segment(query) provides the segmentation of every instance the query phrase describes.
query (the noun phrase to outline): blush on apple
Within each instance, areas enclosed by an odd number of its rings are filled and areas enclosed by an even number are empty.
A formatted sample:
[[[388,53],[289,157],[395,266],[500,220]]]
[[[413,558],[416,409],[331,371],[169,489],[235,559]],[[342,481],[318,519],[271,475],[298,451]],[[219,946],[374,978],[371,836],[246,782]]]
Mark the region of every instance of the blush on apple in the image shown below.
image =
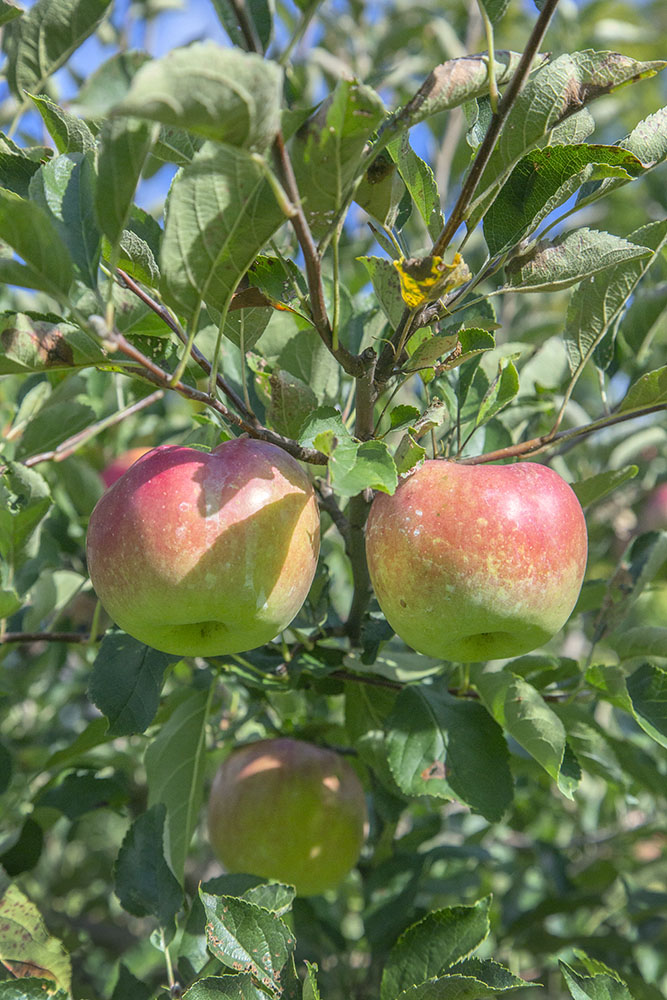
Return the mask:
[[[539,647],[559,631],[571,613],[580,592],[587,559],[587,533],[582,509],[572,489],[550,467],[528,462],[504,466],[458,464],[450,461],[430,460],[401,484],[393,496],[378,494],[373,502],[367,525],[366,545],[370,576],[378,601],[389,623],[408,645],[426,655],[462,663],[521,655]]]
[[[295,885],[298,895],[314,895],[336,887],[357,862],[365,837],[367,814],[363,787],[351,766],[337,752],[290,738],[277,738],[260,741],[237,749],[223,762],[217,773],[210,794],[208,813],[208,826],[211,845],[228,872],[253,874]]]
[[[243,438],[225,442],[208,454],[188,447],[161,446],[144,455],[102,496],[91,515],[86,544],[91,581],[106,611],[123,630],[154,648],[179,655],[219,655],[249,650],[270,640],[290,623],[304,602],[314,575],[319,551],[319,514],[312,486],[299,464],[279,447],[260,441]]]
[[[104,468],[101,474],[102,479],[106,488],[109,488],[114,483],[141,457],[151,449],[147,447],[135,447],[124,452],[118,456]]]

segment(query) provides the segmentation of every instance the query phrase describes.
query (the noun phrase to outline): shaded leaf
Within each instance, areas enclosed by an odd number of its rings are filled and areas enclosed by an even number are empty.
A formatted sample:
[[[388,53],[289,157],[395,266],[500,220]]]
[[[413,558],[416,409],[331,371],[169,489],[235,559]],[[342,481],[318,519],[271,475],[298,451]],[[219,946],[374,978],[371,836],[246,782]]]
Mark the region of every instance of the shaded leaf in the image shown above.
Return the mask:
[[[261,46],[261,50],[265,51],[272,37],[273,21],[273,0],[248,0],[244,8],[245,14]],[[246,49],[250,46],[239,24],[234,5],[230,0],[213,0],[213,5],[223,26],[227,32],[232,43]]]
[[[499,821],[511,802],[513,793],[508,751],[499,727],[479,704],[467,700],[454,698],[448,692],[420,686],[410,686],[400,692],[387,724],[386,741],[389,764],[394,778],[404,793],[414,796],[426,795],[462,801],[490,821]]]
[[[266,993],[255,984],[250,974],[230,974],[226,975],[207,977],[199,980],[190,987],[183,995],[184,1000],[265,1000]]]
[[[0,262],[0,279],[23,285],[22,275],[25,274],[27,287],[37,287],[58,297],[65,297],[69,290],[73,275],[69,252],[50,216],[37,204],[22,199],[9,191],[0,189],[0,237],[20,256],[27,266],[16,264],[12,275],[8,278],[5,264],[14,262]],[[35,286],[32,282],[33,274],[40,283]]]
[[[148,806],[163,803],[167,811],[165,854],[177,879],[182,882],[188,848],[199,816],[203,793],[204,764],[206,751],[205,730],[212,689],[191,690],[160,730],[146,751],[144,759],[148,789]]]
[[[163,853],[163,841],[166,807],[162,804],[157,804],[142,814],[133,822],[123,840],[114,868],[115,892],[123,908],[134,916],[154,916],[162,928],[168,927],[181,907],[183,900],[182,890],[166,862]]]
[[[143,732],[151,723],[157,710],[165,671],[170,663],[178,659],[148,647],[122,632],[111,632],[104,637],[94,663],[89,689],[89,697],[109,721],[109,734],[116,736]]]
[[[431,238],[436,240],[444,226],[444,217],[440,203],[440,197],[433,172],[429,165],[412,150],[408,134],[404,134],[389,145],[389,152],[395,161],[400,175],[415,204]]]
[[[667,532],[652,531],[640,535],[632,542],[607,586],[607,590],[595,622],[593,639],[596,642],[611,632],[619,625],[647,584],[653,580],[667,559]]]
[[[491,419],[513,400],[519,392],[519,379],[517,370],[513,362],[509,361],[502,366],[497,377],[491,384],[481,401],[474,424],[479,426]]]
[[[391,261],[384,258],[362,256],[357,258],[366,267],[379,303],[391,326],[395,329],[398,325],[405,309],[405,304],[402,297],[399,276]]]
[[[578,973],[564,962],[559,961],[560,968],[573,1000],[635,1000],[625,984],[615,977],[607,974],[599,974],[592,976],[585,976]]]
[[[17,463],[8,463],[0,474],[0,555],[11,565],[15,565],[23,547],[51,506],[49,487],[45,479],[36,471]]]
[[[292,438],[298,437],[302,426],[307,416],[317,408],[317,399],[311,387],[297,377],[288,372],[279,369],[270,375],[271,401],[269,412],[269,418],[273,427],[280,433]]]
[[[102,127],[99,138],[98,165],[98,180],[95,203],[96,216],[100,227],[113,248],[120,239],[129,220],[136,188],[155,137],[155,130],[145,122],[130,118],[108,119]]]
[[[94,151],[96,144],[94,136],[86,122],[66,111],[48,98],[44,96],[29,95],[40,114],[55,144],[57,151],[62,154],[75,152],[84,153]]]
[[[627,688],[632,704],[634,715],[641,728],[662,746],[667,749],[667,671],[655,665],[644,663],[627,678]],[[661,632],[667,632],[664,628]]]
[[[648,656],[667,657],[667,627],[641,625],[627,630],[614,638],[614,650],[621,660],[642,656]]]

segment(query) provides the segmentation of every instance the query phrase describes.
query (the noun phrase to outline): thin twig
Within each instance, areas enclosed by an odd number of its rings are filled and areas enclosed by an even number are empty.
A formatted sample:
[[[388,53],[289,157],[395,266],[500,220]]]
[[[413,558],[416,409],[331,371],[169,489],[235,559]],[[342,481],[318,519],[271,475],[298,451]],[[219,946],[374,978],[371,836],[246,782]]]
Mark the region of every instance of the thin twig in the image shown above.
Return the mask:
[[[8,632],[0,635],[0,645],[15,644],[28,644],[36,642],[87,643],[90,637],[89,633],[69,632]]]
[[[178,336],[182,343],[187,344],[188,338],[181,326],[168,310],[147,293],[143,288],[122,269],[117,268],[116,273],[127,287],[146,305],[161,318],[166,325]],[[251,421],[255,419],[254,414],[245,406],[244,402],[219,372],[216,379],[216,384],[227,398],[242,416]],[[207,375],[211,374],[212,364],[193,343],[190,353],[195,361]]]
[[[133,345],[118,330],[101,331],[108,341],[134,361],[140,367],[132,374],[139,374],[143,377],[164,388],[172,388],[182,395],[205,405],[219,413],[225,420],[253,438],[266,441],[282,448],[294,457],[309,464],[324,465],[328,462],[327,456],[317,450],[303,447],[296,442],[264,427],[255,420],[251,422],[246,420],[232,411],[216,398],[182,382],[172,383],[170,374],[162,369]]]
[[[456,460],[461,464],[473,465],[486,463],[516,457],[521,457],[532,455],[567,441],[586,436],[599,430],[633,419],[649,415],[653,413],[667,410],[667,404],[657,404],[646,408],[606,416],[589,424],[556,433],[552,431],[542,436],[510,446],[480,455]]]
[[[51,451],[31,456],[23,461],[23,465],[30,467],[46,461],[52,461],[59,462],[65,460],[89,440],[104,430],[120,422],[126,418],[144,409],[163,398],[164,390],[158,390],[142,399],[73,435],[64,441]]]

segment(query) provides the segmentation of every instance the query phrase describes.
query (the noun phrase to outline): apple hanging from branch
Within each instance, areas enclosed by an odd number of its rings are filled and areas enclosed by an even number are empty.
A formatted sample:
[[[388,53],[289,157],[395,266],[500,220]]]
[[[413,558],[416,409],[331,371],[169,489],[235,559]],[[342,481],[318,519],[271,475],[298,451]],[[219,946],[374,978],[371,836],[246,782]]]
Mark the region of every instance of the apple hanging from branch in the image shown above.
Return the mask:
[[[87,540],[88,565],[92,583],[106,611],[123,630],[154,648],[179,655],[212,656],[245,651],[266,643],[289,624],[304,603],[315,572],[319,550],[319,514],[313,488],[299,464],[278,446],[241,437],[224,443],[209,453],[186,447],[161,446],[144,455],[102,496],[91,515]]]
[[[366,531],[366,549],[371,580],[380,605],[390,625],[409,646],[432,657],[461,662],[520,656],[543,644],[562,628],[572,611],[580,591],[587,559],[587,531],[582,509],[573,491],[558,474],[546,466],[528,462],[503,466],[459,464],[451,461],[429,460],[400,485],[394,496],[378,494],[372,504]]]
[[[253,874],[295,885],[298,895],[314,895],[336,887],[357,862],[364,840],[367,824],[367,812],[363,788],[353,768],[337,752],[292,738],[275,738],[261,741],[239,748],[223,761],[215,777],[209,798],[208,817],[209,838],[214,851],[228,872]]]

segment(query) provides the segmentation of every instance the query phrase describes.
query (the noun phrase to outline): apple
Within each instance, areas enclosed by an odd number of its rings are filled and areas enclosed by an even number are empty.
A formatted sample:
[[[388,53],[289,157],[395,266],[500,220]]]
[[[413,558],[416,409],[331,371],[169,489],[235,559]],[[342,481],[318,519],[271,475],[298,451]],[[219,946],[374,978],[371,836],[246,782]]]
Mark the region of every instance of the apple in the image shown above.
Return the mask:
[[[132,464],[150,450],[148,447],[135,447],[125,452],[118,456],[102,471],[101,476],[106,488],[110,487],[118,479],[130,468]]]
[[[366,549],[371,580],[380,605],[390,625],[409,646],[429,656],[459,662],[467,662],[516,656],[535,649],[556,634],[568,619],[579,595],[587,559],[587,531],[582,509],[573,491],[557,473],[545,466],[528,462],[503,466],[459,464],[451,461],[429,460],[401,484],[393,496],[378,493],[372,504],[366,529]]]
[[[258,741],[235,750],[222,763],[213,782],[208,807],[208,825],[210,845],[228,872],[252,874],[294,885],[299,895],[314,895],[337,887],[358,860],[367,827],[367,813],[363,787],[351,766],[337,752],[291,738],[277,738]]]
[[[154,648],[177,655],[212,656],[245,651],[266,643],[289,624],[304,602],[315,572],[319,550],[319,515],[314,492],[308,478],[296,460],[276,445],[241,437],[224,443],[209,453],[186,447],[160,446],[143,455],[101,498],[91,514],[87,539],[88,566],[93,587],[110,617],[126,632]]]
[[[667,482],[663,482],[652,489],[644,501],[638,520],[639,529],[643,532],[667,529]]]

